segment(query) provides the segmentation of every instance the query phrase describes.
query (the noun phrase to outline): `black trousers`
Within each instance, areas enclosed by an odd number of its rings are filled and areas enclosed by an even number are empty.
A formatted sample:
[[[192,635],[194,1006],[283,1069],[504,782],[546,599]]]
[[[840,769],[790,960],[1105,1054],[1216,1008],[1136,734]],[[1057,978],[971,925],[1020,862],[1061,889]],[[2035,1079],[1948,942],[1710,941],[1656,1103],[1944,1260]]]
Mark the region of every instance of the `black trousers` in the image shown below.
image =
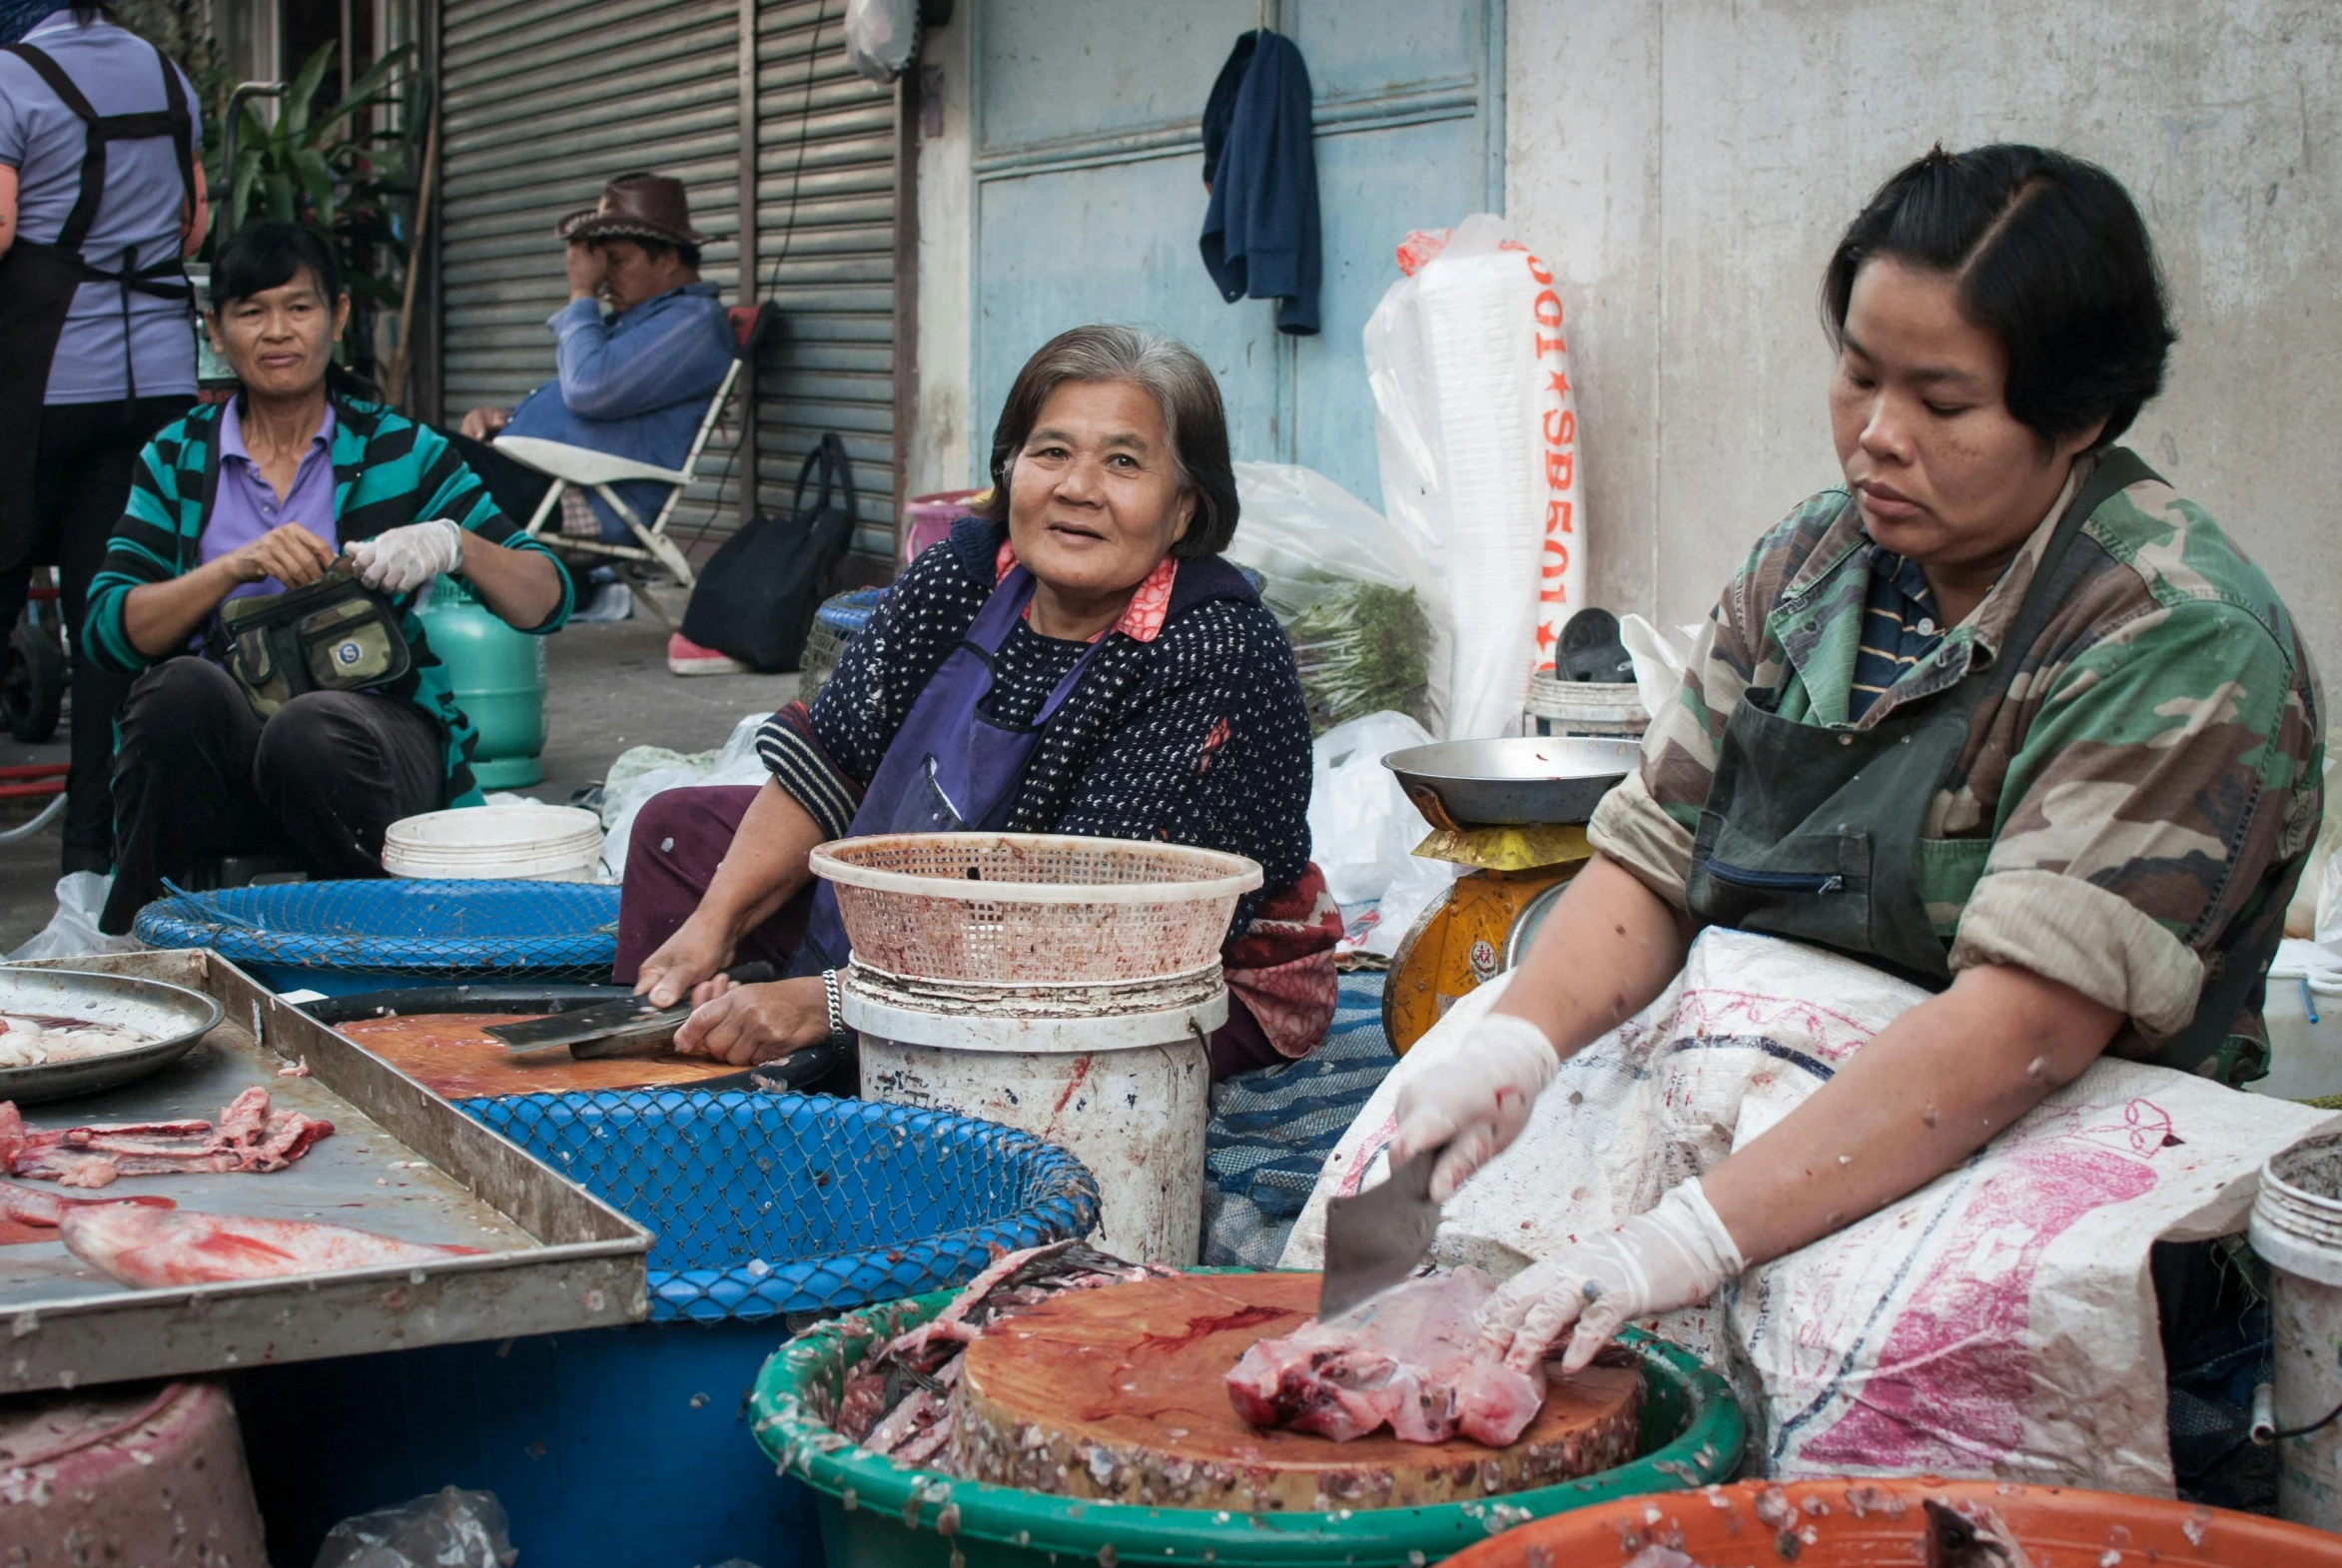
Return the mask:
[[[445,799],[444,738],[436,721],[403,700],[363,692],[315,692],[294,698],[263,723],[226,671],[198,657],[181,655],[136,678],[123,709],[113,791],[118,810],[116,874],[100,929],[127,934],[140,908],[164,893],[163,878],[183,883],[193,867],[223,856],[290,849],[313,879],[381,878],[380,859],[388,826],[404,817],[441,808]]]
[[[35,476],[35,512],[41,530],[23,560],[0,574],[0,644],[13,629],[24,604],[32,565],[58,565],[65,623],[72,635],[70,761],[62,870],[104,872],[112,864],[113,810],[107,786],[115,720],[131,678],[98,667],[82,656],[80,642],[89,584],[101,565],[108,542],[125,509],[133,462],[151,435],[192,406],[191,396],[143,397],[127,407],[122,400],[46,405],[39,423]]]
[[[463,435],[456,430],[434,426],[488,489],[497,509],[516,525],[525,527],[553,482],[548,476],[521,464],[489,444]],[[556,534],[559,522],[554,518]]]

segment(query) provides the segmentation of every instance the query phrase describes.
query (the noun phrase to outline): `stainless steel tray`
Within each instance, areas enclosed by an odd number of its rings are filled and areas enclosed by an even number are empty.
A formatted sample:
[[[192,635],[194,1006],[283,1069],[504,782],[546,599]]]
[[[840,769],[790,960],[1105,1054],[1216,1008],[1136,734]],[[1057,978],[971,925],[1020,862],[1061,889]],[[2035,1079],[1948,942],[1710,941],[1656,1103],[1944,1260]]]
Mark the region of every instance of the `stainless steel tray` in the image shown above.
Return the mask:
[[[408,1239],[485,1249],[424,1267],[399,1266],[145,1290],[123,1287],[48,1240],[0,1245],[0,1393],[627,1323],[646,1316],[645,1259],[651,1236],[642,1226],[261,987],[232,964],[204,951],[175,951],[53,961],[37,967],[139,976],[188,987],[220,1002],[226,1019],[181,1060],[134,1084],[38,1109],[28,1118],[40,1126],[214,1116],[247,1086],[262,1084],[280,1106],[334,1122],[335,1133],[282,1173],[123,1177],[108,1191],[165,1193],[187,1208],[340,1222]],[[305,1059],[312,1077],[279,1078],[277,1069]]]

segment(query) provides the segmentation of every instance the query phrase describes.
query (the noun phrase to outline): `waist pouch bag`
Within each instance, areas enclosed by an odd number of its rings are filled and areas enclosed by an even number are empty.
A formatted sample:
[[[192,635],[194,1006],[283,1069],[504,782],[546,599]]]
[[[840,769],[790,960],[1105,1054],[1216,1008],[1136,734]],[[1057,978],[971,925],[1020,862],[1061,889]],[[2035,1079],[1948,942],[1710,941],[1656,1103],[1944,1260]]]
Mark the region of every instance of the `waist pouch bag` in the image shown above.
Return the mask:
[[[720,651],[765,672],[797,670],[817,609],[835,587],[836,568],[851,543],[858,505],[848,457],[841,437],[832,431],[805,458],[787,516],[760,515],[723,543],[703,568],[686,607],[681,631],[689,641]],[[806,492],[818,467],[820,475],[819,497],[808,506]]]
[[[212,645],[259,715],[265,720],[293,698],[314,691],[363,690],[396,680],[412,667],[411,655],[392,605],[363,584],[348,568],[338,566],[314,583],[273,594],[238,597],[223,601],[213,622]]]

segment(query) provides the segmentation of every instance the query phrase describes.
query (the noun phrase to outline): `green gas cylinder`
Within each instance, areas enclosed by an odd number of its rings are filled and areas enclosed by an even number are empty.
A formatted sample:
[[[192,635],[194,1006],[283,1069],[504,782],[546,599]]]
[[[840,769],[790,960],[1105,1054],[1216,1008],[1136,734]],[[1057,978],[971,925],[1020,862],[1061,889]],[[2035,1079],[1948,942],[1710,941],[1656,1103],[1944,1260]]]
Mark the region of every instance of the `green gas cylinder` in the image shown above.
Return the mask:
[[[545,740],[546,638],[514,630],[479,600],[464,581],[440,574],[418,611],[429,645],[448,673],[457,706],[468,716],[479,737],[470,768],[482,790],[509,790],[537,784],[544,776],[540,756]]]

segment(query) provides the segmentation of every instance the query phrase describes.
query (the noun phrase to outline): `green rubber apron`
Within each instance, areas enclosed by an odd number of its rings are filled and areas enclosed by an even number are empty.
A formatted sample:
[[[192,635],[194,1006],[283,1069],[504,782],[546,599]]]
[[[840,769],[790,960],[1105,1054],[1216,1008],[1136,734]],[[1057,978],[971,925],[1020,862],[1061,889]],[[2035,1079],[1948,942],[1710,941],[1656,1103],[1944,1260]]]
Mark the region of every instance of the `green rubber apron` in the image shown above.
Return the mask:
[[[1984,698],[2003,696],[2051,614],[2084,569],[2070,548],[2091,511],[2122,488],[2157,476],[2130,450],[2107,451],[2055,525],[1999,656],[1940,694],[1906,703],[1868,729],[1827,728],[1780,717],[1778,688],[1750,688],[1730,717],[1697,835],[1687,889],[1689,908],[1701,921],[1809,943],[1863,960],[1936,992],[1950,985],[1949,944],[1934,930],[1916,873],[1925,817],[1966,746],[1972,714]],[[2215,951],[2193,1022],[2160,1046],[2151,1060],[2190,1073],[2215,1056],[2256,993],[2276,947],[2274,927],[2253,952]]]

